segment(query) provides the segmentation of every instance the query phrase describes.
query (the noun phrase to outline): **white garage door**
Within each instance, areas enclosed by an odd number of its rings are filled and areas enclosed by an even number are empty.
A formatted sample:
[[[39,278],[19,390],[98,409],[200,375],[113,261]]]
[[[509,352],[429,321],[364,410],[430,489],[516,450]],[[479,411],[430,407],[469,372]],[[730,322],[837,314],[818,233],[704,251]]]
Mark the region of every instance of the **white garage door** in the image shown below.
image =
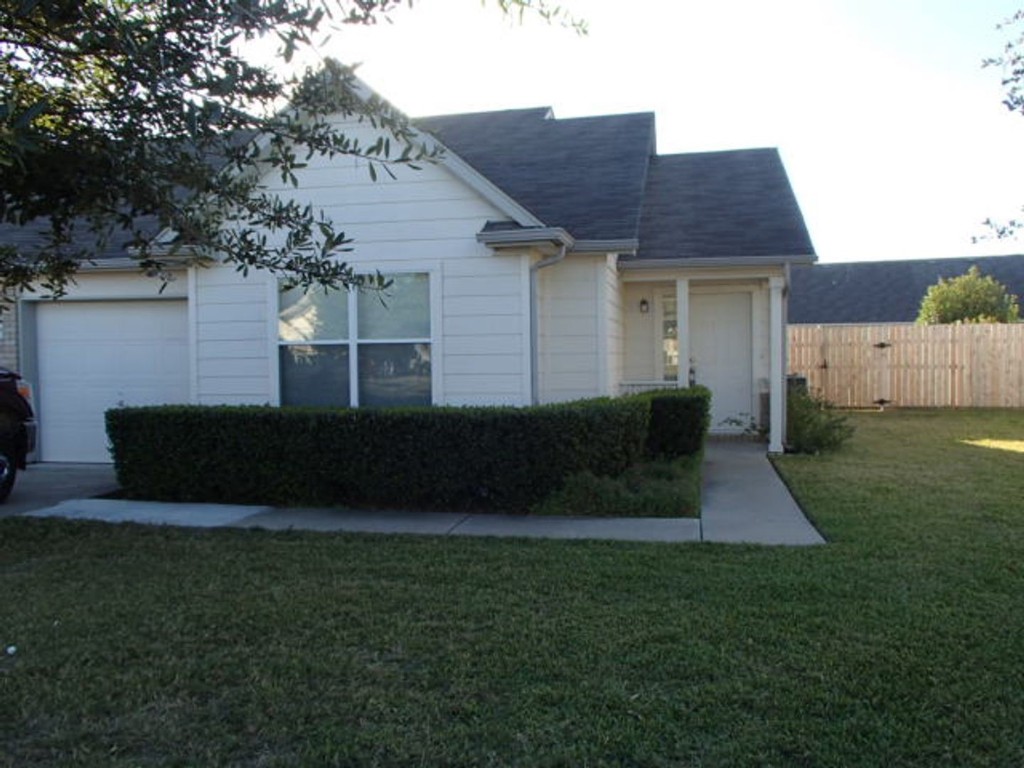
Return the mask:
[[[90,301],[37,304],[36,325],[38,352],[38,404],[40,453],[42,461],[110,462],[103,415],[107,409],[118,406],[181,403],[189,401],[187,307],[185,300],[158,301]]]

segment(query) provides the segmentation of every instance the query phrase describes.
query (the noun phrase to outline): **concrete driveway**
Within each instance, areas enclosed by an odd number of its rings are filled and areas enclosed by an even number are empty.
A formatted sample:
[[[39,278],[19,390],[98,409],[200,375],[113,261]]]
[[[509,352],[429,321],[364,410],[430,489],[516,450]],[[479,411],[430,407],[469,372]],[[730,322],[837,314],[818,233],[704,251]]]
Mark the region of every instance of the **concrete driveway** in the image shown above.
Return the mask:
[[[89,498],[108,493],[118,489],[113,467],[109,464],[38,463],[29,465],[27,470],[19,471],[14,488],[6,503],[0,505],[0,517],[4,517],[53,506],[65,500]]]

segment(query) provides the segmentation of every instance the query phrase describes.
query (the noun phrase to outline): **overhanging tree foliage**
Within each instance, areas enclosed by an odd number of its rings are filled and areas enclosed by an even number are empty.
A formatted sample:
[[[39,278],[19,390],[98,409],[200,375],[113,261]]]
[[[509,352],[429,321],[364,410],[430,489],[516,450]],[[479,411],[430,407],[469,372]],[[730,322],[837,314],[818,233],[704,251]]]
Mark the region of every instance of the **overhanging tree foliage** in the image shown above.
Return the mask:
[[[1024,115],[1024,9],[1017,11],[996,27],[1010,32],[1010,39],[1005,43],[1002,55],[984,60],[983,66],[1000,68],[1003,74],[1002,84],[1005,89],[1005,95],[1003,102],[1007,109],[1017,114]],[[1003,221],[987,219],[985,223],[997,238],[1012,237],[1024,227],[1024,220],[1014,219]]]
[[[352,246],[344,233],[318,210],[268,192],[259,182],[269,171],[294,185],[296,172],[315,155],[365,158],[371,171],[433,160],[437,151],[424,144],[401,113],[380,98],[359,98],[352,70],[330,59],[294,77],[247,59],[246,46],[267,37],[278,40],[277,63],[288,63],[346,25],[371,25],[387,17],[403,0],[0,0],[0,222],[21,227],[18,237],[0,235],[0,293],[6,296],[35,286],[59,296],[80,266],[115,242],[136,257],[142,270],[164,276],[171,262],[201,263],[216,255],[243,270],[268,269],[295,285],[341,287],[362,282],[340,256]],[[497,0],[503,12],[535,12],[582,30],[582,24],[540,0]],[[328,116],[340,114],[380,128],[382,139],[366,146],[346,134]],[[29,243],[25,227],[36,235]]]
[[[948,279],[939,278],[939,282],[929,288],[922,300],[917,322],[921,324],[972,323],[1005,323],[1016,322],[1019,317],[1019,308],[1016,296],[1008,293],[1006,287],[990,276],[983,276],[977,266],[973,266],[963,275]]]

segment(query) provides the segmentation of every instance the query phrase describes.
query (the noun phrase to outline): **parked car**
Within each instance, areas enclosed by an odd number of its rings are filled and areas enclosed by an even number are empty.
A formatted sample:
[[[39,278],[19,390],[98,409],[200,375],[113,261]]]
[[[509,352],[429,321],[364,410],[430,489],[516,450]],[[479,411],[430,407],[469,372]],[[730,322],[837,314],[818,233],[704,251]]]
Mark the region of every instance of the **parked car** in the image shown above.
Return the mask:
[[[17,373],[0,367],[0,503],[5,502],[13,487],[18,470],[26,467],[27,456],[35,449],[36,437],[36,424],[30,400],[30,390]]]

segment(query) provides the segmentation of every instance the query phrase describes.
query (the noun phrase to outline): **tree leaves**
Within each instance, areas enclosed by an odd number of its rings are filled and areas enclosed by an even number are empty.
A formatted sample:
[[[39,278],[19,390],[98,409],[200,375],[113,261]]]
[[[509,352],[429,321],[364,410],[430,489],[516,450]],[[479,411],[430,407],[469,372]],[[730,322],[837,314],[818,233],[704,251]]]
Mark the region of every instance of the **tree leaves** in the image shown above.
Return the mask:
[[[1015,30],[1014,34],[1004,46],[1002,55],[985,59],[982,63],[982,67],[998,67],[1003,71],[1002,84],[1005,89],[1003,104],[1008,110],[1024,115],[1024,30],[1024,10],[1018,10],[996,27],[1000,30]],[[999,221],[987,219],[984,224],[997,239],[1012,238],[1021,230],[1022,222],[1015,219],[1007,221]],[[974,238],[976,242],[984,238]]]
[[[278,58],[286,62],[312,47],[312,40],[350,24],[374,24],[403,3],[397,0],[0,0],[0,222],[30,227],[34,238],[21,233],[0,257],[0,295],[45,285],[59,296],[80,262],[130,250],[145,270],[164,275],[171,259],[199,265],[215,255],[241,267],[267,269],[301,285],[350,285],[360,280],[333,261],[351,242],[317,211],[270,195],[259,180],[269,173],[294,188],[300,171],[313,157],[347,156],[365,160],[370,178],[440,158],[440,148],[421,137],[401,112],[359,84],[352,69],[329,59],[297,76],[286,77],[245,57],[250,43],[268,37],[279,42]],[[379,136],[366,145],[339,127],[337,116],[375,128]],[[500,0],[502,10],[520,7],[546,15],[543,0]],[[177,233],[157,243],[157,234]]]
[[[1015,323],[1019,317],[1019,308],[1016,296],[1008,293],[1006,287],[990,276],[983,276],[977,266],[972,266],[964,275],[948,279],[940,278],[937,284],[930,287],[922,301],[917,322],[921,324],[970,323]]]

